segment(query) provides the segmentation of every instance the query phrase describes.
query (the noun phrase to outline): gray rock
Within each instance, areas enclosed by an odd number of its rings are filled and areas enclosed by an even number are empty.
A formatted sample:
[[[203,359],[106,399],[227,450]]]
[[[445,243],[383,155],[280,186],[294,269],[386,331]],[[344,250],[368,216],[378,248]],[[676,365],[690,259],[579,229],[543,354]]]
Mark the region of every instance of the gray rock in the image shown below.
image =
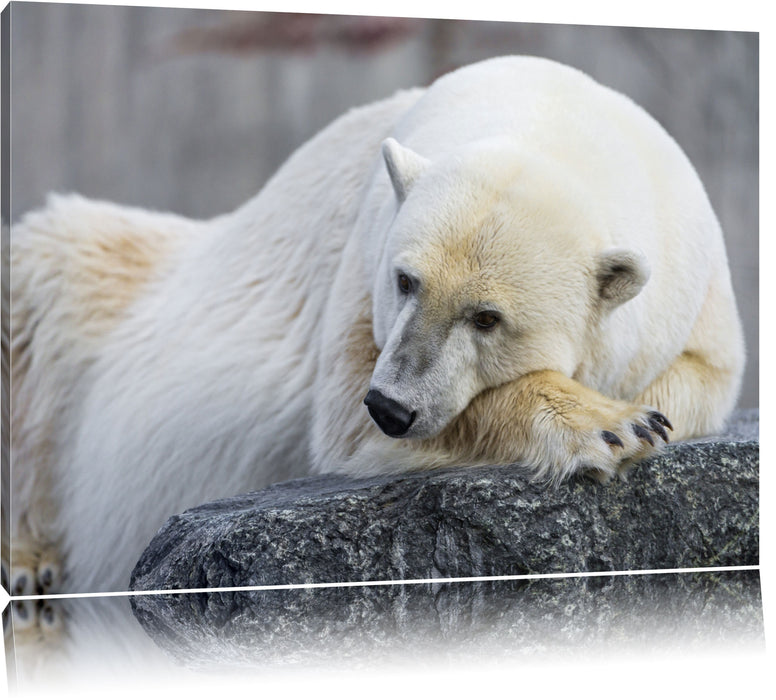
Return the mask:
[[[395,580],[748,565],[758,564],[758,412],[737,413],[729,432],[710,440],[669,445],[662,454],[638,464],[625,479],[602,484],[580,477],[555,488],[530,483],[520,466],[460,468],[360,479],[329,475],[282,483],[255,493],[203,505],[169,519],[150,544],[132,573],[131,589],[148,590]]]
[[[757,569],[708,573],[574,577],[559,579],[504,580],[249,591],[216,591],[205,593],[146,595],[132,598],[133,614],[153,641],[177,662],[200,670],[221,671],[235,668],[257,670],[287,667],[357,668],[389,663],[403,669],[414,664],[513,663],[529,659],[557,663],[560,658],[600,660],[630,653],[642,658],[646,651],[681,653],[764,651],[764,637],[759,575]]]

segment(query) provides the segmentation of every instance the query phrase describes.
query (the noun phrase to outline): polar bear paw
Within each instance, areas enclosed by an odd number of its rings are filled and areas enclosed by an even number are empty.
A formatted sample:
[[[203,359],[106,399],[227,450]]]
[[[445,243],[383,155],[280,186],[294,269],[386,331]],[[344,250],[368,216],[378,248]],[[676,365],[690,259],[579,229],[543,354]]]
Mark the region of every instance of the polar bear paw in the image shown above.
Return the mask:
[[[624,476],[633,464],[661,450],[669,441],[668,431],[674,430],[670,421],[665,415],[653,408],[645,406],[628,406],[624,409],[615,403],[607,411],[593,410],[573,432],[578,433],[568,440],[575,454],[559,460],[557,464],[568,465],[560,468],[562,478],[572,471],[582,470],[590,477],[605,481],[616,475]]]
[[[615,431],[606,429],[600,430],[600,438],[608,447],[613,461],[608,463],[609,469],[603,469],[602,479],[617,473],[622,475],[636,462],[660,450],[663,445],[669,442],[668,431],[674,429],[667,417],[658,411],[647,407],[639,410],[637,415],[631,417]],[[596,476],[594,469],[591,475]]]
[[[60,611],[58,600],[14,600],[10,605],[12,625],[15,632],[26,632],[30,630],[36,630],[44,637],[57,633],[63,626],[63,617]],[[4,621],[4,628],[8,623]]]
[[[54,547],[44,547],[40,548],[15,546],[12,550],[10,576],[4,573],[9,583],[9,592],[11,596],[45,595],[45,594],[55,592],[61,581],[61,567]]]
[[[4,561],[2,567],[2,577],[4,585],[13,597],[30,596],[42,596],[57,590],[62,578],[61,569],[54,548],[50,547],[34,548],[15,545],[12,550],[10,573]],[[57,600],[12,600],[3,615],[3,627],[6,635],[13,629],[14,633],[44,638],[56,637],[64,627],[63,616]]]
[[[629,423],[633,434],[639,439],[654,447],[655,443],[655,437],[660,437],[666,444],[669,440],[666,429],[673,430],[671,423],[664,415],[657,411],[648,409],[642,419]],[[601,437],[612,449],[617,448],[625,448],[623,441],[616,433],[608,430],[601,430]]]
[[[669,440],[669,431],[673,430],[670,420],[658,410],[648,406],[637,406],[609,398],[579,386],[579,393],[569,391],[545,395],[546,402],[535,417],[531,431],[534,454],[527,455],[530,461],[539,466],[538,476],[558,482],[580,471],[603,482],[616,475],[624,475],[633,464],[661,450]]]

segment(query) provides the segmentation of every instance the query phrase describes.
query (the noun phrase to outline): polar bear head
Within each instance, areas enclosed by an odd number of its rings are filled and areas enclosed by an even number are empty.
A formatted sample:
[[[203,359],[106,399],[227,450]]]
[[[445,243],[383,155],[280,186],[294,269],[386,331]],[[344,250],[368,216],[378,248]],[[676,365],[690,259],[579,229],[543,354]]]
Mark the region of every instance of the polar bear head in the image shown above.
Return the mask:
[[[373,282],[373,322],[375,341],[380,351],[365,402],[374,421],[389,436],[427,438],[439,433],[479,393],[535,370],[552,369],[572,376],[584,352],[589,334],[612,310],[638,294],[650,275],[645,259],[638,251],[606,247],[608,224],[600,206],[586,198],[584,183],[575,181],[544,155],[531,155],[506,141],[480,142],[430,160],[388,138],[383,145],[383,154],[393,191],[395,214],[380,240],[381,255]]]

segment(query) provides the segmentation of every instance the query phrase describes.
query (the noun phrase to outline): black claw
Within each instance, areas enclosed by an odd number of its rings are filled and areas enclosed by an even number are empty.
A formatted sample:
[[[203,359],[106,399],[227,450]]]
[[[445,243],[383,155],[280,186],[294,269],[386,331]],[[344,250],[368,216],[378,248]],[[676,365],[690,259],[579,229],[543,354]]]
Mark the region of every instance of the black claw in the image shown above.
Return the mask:
[[[24,603],[24,601],[17,601],[14,605],[14,610],[16,615],[18,616],[20,620],[27,620],[29,617],[29,612],[28,608]]]
[[[668,443],[669,439],[665,429],[661,423],[654,417],[650,416],[649,421],[651,429],[658,434],[662,438],[664,442]]]
[[[53,572],[49,569],[45,569],[39,577],[39,581],[44,590],[49,588],[53,582]]]
[[[47,605],[42,608],[41,613],[41,619],[50,627],[54,625],[55,619],[55,613],[52,607]]]
[[[21,595],[23,594],[27,584],[27,579],[26,575],[21,575],[16,581],[14,586],[13,595]]]
[[[637,437],[646,441],[652,446],[654,446],[654,440],[648,429],[641,425],[637,424],[632,424],[633,430]]]
[[[616,445],[620,447],[624,447],[623,443],[617,435],[612,432],[604,430],[601,434],[602,439],[607,443],[611,445]]]
[[[650,424],[653,420],[673,431],[673,427],[671,423],[666,416],[661,413],[657,411],[652,411],[648,413],[650,420]]]

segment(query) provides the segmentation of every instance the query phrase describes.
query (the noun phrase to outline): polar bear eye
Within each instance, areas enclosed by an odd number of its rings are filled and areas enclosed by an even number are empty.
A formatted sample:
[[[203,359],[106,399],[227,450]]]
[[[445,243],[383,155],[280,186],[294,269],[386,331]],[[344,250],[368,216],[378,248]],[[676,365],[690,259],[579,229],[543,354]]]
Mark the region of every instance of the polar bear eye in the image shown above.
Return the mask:
[[[412,283],[408,276],[402,273],[398,274],[398,284],[400,291],[404,294],[409,294],[412,290]]]
[[[496,326],[500,319],[498,315],[489,311],[483,311],[475,314],[473,321],[477,328],[483,330],[489,330]]]

